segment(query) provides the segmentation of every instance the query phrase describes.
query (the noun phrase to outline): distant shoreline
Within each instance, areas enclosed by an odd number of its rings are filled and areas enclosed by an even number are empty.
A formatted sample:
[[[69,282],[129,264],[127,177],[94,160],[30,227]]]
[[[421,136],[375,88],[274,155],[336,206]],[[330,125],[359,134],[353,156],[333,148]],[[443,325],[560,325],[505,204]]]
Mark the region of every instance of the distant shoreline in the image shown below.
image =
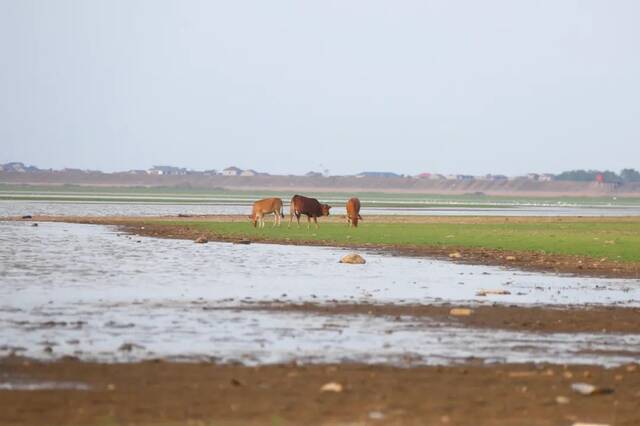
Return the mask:
[[[435,180],[406,177],[395,178],[342,176],[322,177],[288,176],[237,176],[173,175],[163,176],[142,174],[119,173],[38,171],[29,173],[9,172],[0,172],[0,184],[19,185],[61,186],[70,185],[93,187],[165,187],[169,188],[256,191],[321,192],[371,192],[446,195],[459,195],[470,194],[496,196],[559,197],[640,197],[640,183],[629,183],[618,185],[606,183],[567,181],[538,181],[521,178],[509,180]]]

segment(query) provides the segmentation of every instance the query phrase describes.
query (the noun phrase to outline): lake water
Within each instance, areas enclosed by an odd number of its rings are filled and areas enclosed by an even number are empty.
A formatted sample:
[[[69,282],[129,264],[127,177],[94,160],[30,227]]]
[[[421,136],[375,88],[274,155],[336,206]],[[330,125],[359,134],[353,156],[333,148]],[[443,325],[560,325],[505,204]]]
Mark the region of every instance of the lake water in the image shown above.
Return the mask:
[[[34,201],[0,200],[0,218],[27,215],[107,216],[176,216],[180,214],[203,215],[250,215],[251,207],[249,202],[228,204],[156,203],[115,202],[92,202]],[[600,206],[532,206],[524,205],[508,207],[466,207],[453,205],[449,207],[375,207],[363,208],[361,212],[363,216],[370,215],[426,215],[449,216],[611,216],[640,216],[640,207]],[[345,208],[337,205],[330,211],[334,215],[342,215],[346,213]],[[288,206],[285,206],[285,214],[288,214]]]

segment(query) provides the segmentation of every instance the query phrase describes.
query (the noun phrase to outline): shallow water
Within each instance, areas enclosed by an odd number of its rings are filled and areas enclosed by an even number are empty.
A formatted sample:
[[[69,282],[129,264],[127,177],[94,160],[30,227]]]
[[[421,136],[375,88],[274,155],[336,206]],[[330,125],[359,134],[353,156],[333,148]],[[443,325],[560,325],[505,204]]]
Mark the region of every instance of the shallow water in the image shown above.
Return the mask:
[[[291,312],[239,311],[233,307],[277,300],[281,302],[416,303],[453,302],[539,304],[594,304],[640,306],[640,280],[581,278],[511,270],[495,267],[467,265],[441,261],[366,253],[366,265],[347,265],[336,262],[346,251],[334,248],[252,244],[238,245],[223,243],[195,244],[190,241],[138,237],[121,234],[113,227],[43,222],[36,228],[25,222],[0,222],[0,355],[15,353],[42,358],[72,354],[85,359],[120,361],[158,357],[208,358],[255,363],[295,360],[321,362],[348,360],[395,363],[445,363],[461,361],[473,356],[496,361],[535,361],[613,364],[639,359],[640,335],[606,334],[534,334],[444,326],[426,319],[369,317],[365,315],[332,316]],[[475,296],[478,289],[509,289],[511,295]]]
[[[568,333],[543,334],[475,329],[447,326],[423,318],[401,317],[369,317],[365,315],[343,315],[329,316],[313,314],[225,310],[204,310],[200,307],[187,304],[124,304],[116,305],[85,305],[81,306],[44,306],[28,312],[13,312],[10,319],[0,320],[4,337],[15,342],[12,346],[0,348],[0,355],[12,353],[43,359],[71,355],[87,360],[117,362],[159,358],[178,360],[214,360],[218,362],[238,362],[250,365],[291,361],[306,362],[343,362],[388,363],[396,365],[447,364],[482,360],[486,362],[547,362],[551,363],[616,365],[640,359],[640,335]]]
[[[180,214],[203,215],[217,215],[221,214],[244,215],[250,214],[251,208],[250,203],[240,204],[203,204],[112,202],[17,201],[0,200],[0,218],[5,217],[28,215],[104,216],[176,216]],[[507,208],[499,207],[490,207],[476,208],[451,205],[449,208],[437,207],[402,208],[372,207],[362,209],[362,215],[425,215],[448,216],[606,216],[640,216],[640,207],[629,207],[613,206],[609,207],[577,206],[515,206]],[[331,211],[333,215],[342,215],[346,214],[344,206],[336,205]],[[284,211],[288,213],[288,205]]]
[[[239,245],[227,243],[195,244],[191,241],[129,236],[113,227],[59,223],[41,223],[35,228],[28,222],[0,222],[0,304],[21,307],[68,300],[117,302],[134,300],[149,301],[177,300],[184,301],[203,299],[209,302],[233,305],[245,297],[253,301],[323,302],[332,300],[371,303],[429,303],[451,301],[494,302],[525,304],[595,304],[640,306],[640,280],[590,278],[526,272],[497,267],[461,264],[424,258],[397,257],[366,252],[367,265],[342,265],[337,261],[346,253],[345,249],[264,244]],[[511,295],[475,296],[481,289],[506,289]]]

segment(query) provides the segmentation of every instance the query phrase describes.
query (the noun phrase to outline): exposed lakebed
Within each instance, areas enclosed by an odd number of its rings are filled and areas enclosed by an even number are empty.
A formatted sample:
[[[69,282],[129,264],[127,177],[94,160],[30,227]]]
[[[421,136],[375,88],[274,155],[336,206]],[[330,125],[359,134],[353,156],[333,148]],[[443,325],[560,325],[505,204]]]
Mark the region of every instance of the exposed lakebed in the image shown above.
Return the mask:
[[[337,263],[345,249],[258,244],[238,245],[223,243],[196,244],[185,240],[167,240],[126,235],[112,227],[43,222],[36,228],[25,222],[0,222],[0,356],[12,353],[44,359],[69,355],[91,360],[124,361],[153,358],[208,359],[256,364],[288,361],[325,362],[355,361],[400,364],[442,364],[479,359],[498,362],[535,361],[613,365],[640,359],[640,334],[604,333],[532,333],[474,329],[411,316],[332,315],[271,310],[245,310],[241,307],[268,303],[433,304],[449,302],[471,304],[506,303],[524,305],[640,305],[640,281],[634,280],[589,278],[525,272],[495,267],[458,264],[442,261],[365,253],[366,265],[346,265]],[[481,289],[504,289],[511,294],[476,296]]]

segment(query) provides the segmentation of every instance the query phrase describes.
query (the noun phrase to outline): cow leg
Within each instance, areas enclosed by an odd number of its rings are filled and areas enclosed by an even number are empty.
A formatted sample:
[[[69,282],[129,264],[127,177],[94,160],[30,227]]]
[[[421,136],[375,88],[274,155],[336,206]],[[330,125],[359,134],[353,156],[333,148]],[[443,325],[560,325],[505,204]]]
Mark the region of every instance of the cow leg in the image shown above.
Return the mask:
[[[312,216],[307,216],[308,218],[308,230],[310,229],[311,217]]]
[[[318,228],[319,230],[319,226],[317,221],[317,217],[314,216],[314,222],[317,230]]]

